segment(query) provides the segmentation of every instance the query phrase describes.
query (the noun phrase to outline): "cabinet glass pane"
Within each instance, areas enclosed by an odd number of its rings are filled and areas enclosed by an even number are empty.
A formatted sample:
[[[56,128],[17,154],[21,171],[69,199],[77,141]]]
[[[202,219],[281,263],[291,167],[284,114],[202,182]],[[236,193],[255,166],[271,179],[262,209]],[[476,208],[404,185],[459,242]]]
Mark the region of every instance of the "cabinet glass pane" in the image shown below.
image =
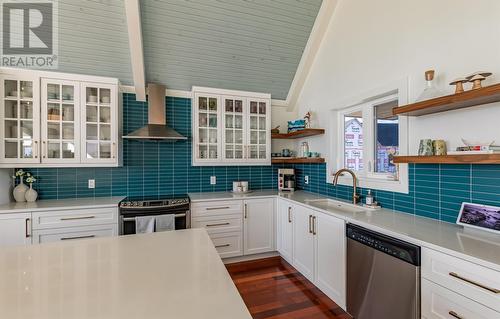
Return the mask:
[[[65,101],[74,101],[74,88],[73,86],[63,85],[62,88],[62,100]]]
[[[62,138],[66,140],[69,140],[74,139],[74,124],[72,123],[63,123],[62,126],[63,136]]]
[[[212,159],[216,159],[217,157],[217,146],[210,145],[209,150],[209,158]]]
[[[199,109],[202,110],[206,111],[208,108],[208,99],[203,97],[199,97]]]
[[[234,127],[238,129],[242,129],[243,127],[243,119],[242,115],[235,115],[234,122]]]
[[[259,146],[259,158],[261,159],[265,159],[266,157],[266,146],[261,146],[263,145]]]
[[[111,93],[110,89],[100,89],[99,92],[100,98],[99,96],[100,101],[98,101],[102,104],[109,104],[111,100]]]
[[[33,119],[33,103],[29,101],[21,101],[20,104],[20,114],[22,119]]]
[[[20,152],[22,158],[33,158],[33,146],[32,148],[33,142],[30,140],[22,140],[20,144],[21,149]]]
[[[97,117],[98,113],[97,110],[97,106],[91,106],[87,105],[86,110],[86,121],[89,122],[97,122]]]
[[[60,158],[60,143],[58,142],[48,142],[48,155],[47,153],[48,158]]]
[[[21,121],[21,138],[26,139],[32,139],[33,137],[33,122],[31,121]]]
[[[266,144],[266,132],[264,131],[259,131],[259,144]]]
[[[92,88],[88,87],[86,90],[86,102],[89,103],[97,103],[98,95],[98,89],[96,88]]]
[[[226,138],[226,143],[234,143],[234,137],[233,130],[226,130],[225,136]]]
[[[47,128],[47,133],[48,139],[60,139],[61,137],[60,127],[59,123],[48,123]]]
[[[250,144],[257,144],[258,142],[258,138],[257,131],[251,131],[250,134]]]
[[[98,129],[96,124],[87,124],[86,129],[86,136],[87,140],[97,140],[98,138]],[[97,147],[96,148],[97,150]]]
[[[63,142],[62,145],[62,152],[63,158],[74,158],[75,156],[75,144],[71,142]]]
[[[108,159],[111,158],[111,144],[109,143],[100,143],[100,158]]]
[[[266,130],[266,118],[264,117],[259,117],[258,121],[259,125],[259,130]]]
[[[209,98],[209,111],[217,111],[217,99],[215,98]]]
[[[199,142],[202,143],[207,143],[208,141],[208,130],[205,128],[200,128],[199,131]]]
[[[259,102],[259,114],[263,114],[262,115],[266,114],[266,103],[264,102]]]
[[[18,122],[15,120],[5,120],[5,130],[4,134],[5,138],[17,138],[18,136]]]
[[[200,145],[199,148],[199,156],[201,159],[205,159],[208,158],[208,149],[207,145]]]
[[[111,140],[111,132],[110,125],[106,124],[100,124],[100,138],[98,138],[102,141],[107,141]]]
[[[62,109],[62,117],[63,121],[74,121],[74,105],[70,104],[63,104]]]
[[[258,147],[254,145],[249,147],[250,151],[250,153],[249,157],[253,159],[259,158],[258,157],[257,148]]]
[[[111,116],[110,107],[106,107],[102,106],[100,108],[100,112],[99,116],[101,124],[102,123],[111,123]]]
[[[20,97],[23,98],[33,98],[33,82],[31,81],[20,81]]]
[[[225,127],[228,128],[233,128],[234,126],[233,122],[234,116],[232,115],[226,115],[225,118]]]
[[[217,130],[215,129],[210,129],[209,134],[209,142],[212,144],[216,144],[218,142],[217,135]]]
[[[60,100],[60,85],[58,84],[47,84],[47,98],[50,100]]]
[[[225,158],[228,159],[233,159],[234,157],[234,151],[231,149],[228,148],[231,146],[227,146],[226,149],[226,153]]]
[[[241,100],[236,100],[235,103],[235,112],[238,113],[243,113],[243,101]]]
[[[97,159],[98,157],[98,144],[96,143],[91,143],[87,142],[86,145],[86,155],[87,159]]]
[[[17,101],[5,100],[5,104],[4,117],[7,118],[17,118],[18,111],[17,104],[18,106]]]
[[[18,84],[16,80],[4,80],[4,85],[5,97],[18,98],[18,91],[17,84]]]
[[[250,102],[250,113],[253,114],[257,114],[258,112],[258,103],[256,102]]]
[[[258,129],[257,122],[257,117],[250,117],[250,129]]]
[[[237,130],[236,132],[235,130],[235,143],[238,144],[243,144],[243,132],[241,130]]]
[[[209,114],[209,127],[214,128],[218,127],[217,126],[217,115],[215,114]]]
[[[4,142],[5,148],[5,157],[8,158],[18,158],[18,142],[16,141],[6,141]]]
[[[60,105],[58,104],[48,103],[47,108],[47,120],[61,121],[60,109]]]
[[[233,100],[225,100],[225,111],[228,112],[234,112],[234,105]]]
[[[199,127],[207,127],[208,123],[208,121],[207,114],[205,113],[200,113],[199,116]]]
[[[243,146],[241,145],[235,145],[235,158],[238,159],[242,159],[243,157]]]

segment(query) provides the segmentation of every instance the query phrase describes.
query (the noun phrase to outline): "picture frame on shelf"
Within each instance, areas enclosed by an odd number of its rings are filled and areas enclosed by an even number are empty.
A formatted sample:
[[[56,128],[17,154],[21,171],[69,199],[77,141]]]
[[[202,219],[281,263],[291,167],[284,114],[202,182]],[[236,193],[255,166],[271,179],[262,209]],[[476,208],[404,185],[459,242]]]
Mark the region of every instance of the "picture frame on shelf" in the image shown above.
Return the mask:
[[[463,202],[456,222],[459,225],[476,229],[478,229],[495,233],[500,234],[500,207],[485,205],[474,203]]]

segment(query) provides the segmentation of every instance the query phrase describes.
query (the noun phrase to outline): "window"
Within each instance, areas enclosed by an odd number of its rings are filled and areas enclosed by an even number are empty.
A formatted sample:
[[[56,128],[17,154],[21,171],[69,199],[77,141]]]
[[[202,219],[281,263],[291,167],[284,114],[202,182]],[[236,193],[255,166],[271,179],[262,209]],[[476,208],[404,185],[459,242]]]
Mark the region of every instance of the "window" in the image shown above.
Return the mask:
[[[336,112],[338,121],[338,136],[335,141],[341,149],[335,146],[337,157],[334,171],[344,167],[353,170],[359,178],[361,187],[407,192],[407,165],[403,169],[403,177],[401,168],[393,162],[394,156],[407,153],[407,145],[401,143],[406,140],[407,121],[406,117],[400,117],[392,115],[392,109],[398,106],[399,97],[395,93],[387,96],[364,100],[364,102]],[[349,178],[340,179],[340,184],[349,184]]]

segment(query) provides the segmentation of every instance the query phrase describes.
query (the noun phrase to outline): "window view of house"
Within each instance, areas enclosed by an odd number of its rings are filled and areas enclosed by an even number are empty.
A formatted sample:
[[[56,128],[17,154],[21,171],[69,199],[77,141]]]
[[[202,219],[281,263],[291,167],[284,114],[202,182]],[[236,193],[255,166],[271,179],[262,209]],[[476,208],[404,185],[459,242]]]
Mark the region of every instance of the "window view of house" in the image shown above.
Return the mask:
[[[399,148],[399,128],[398,117],[392,114],[392,108],[397,106],[397,101],[393,101],[375,106],[375,139],[376,137],[375,145],[376,149],[375,164],[375,172],[380,173],[396,173],[396,167],[393,162],[393,157],[398,154]]]
[[[363,169],[363,123],[362,112],[358,111],[344,116],[344,150],[345,154],[344,158],[345,162],[345,167],[354,170],[358,171]]]

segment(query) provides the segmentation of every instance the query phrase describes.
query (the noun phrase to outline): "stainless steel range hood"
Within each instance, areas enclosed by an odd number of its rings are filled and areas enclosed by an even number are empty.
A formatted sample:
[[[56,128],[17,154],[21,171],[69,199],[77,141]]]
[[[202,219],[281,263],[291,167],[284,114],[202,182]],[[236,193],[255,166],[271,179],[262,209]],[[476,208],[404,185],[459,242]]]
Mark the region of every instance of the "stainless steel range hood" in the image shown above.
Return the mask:
[[[151,140],[164,141],[170,141],[174,142],[178,140],[186,140],[187,138],[166,125],[165,96],[166,87],[164,85],[156,84],[148,84],[148,102],[149,106],[148,111],[148,124],[145,126],[132,132],[122,138],[131,139]]]

